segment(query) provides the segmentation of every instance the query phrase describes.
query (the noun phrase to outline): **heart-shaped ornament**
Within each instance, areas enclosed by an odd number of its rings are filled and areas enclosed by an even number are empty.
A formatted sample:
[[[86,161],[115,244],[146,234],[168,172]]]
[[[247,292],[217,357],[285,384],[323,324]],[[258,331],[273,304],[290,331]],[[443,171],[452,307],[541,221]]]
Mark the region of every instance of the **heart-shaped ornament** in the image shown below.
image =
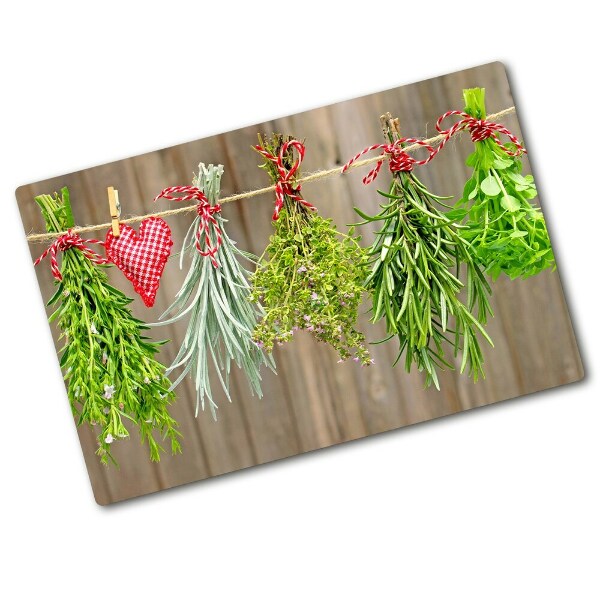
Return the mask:
[[[133,284],[135,290],[142,298],[146,306],[153,307],[160,280],[173,243],[170,228],[164,220],[157,217],[151,217],[141,222],[139,234],[131,227],[125,224],[120,224],[120,235],[116,238],[110,229],[106,236],[105,249],[107,258],[115,264]]]

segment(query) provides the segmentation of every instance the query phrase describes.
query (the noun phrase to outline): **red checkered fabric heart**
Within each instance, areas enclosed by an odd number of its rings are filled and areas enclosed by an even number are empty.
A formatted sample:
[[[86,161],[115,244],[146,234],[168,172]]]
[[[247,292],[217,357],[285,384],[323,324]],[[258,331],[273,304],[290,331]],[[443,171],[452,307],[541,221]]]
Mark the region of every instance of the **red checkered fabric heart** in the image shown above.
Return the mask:
[[[120,224],[120,237],[115,237],[110,230],[107,234],[105,244],[106,255],[124,274],[132,283],[136,292],[141,296],[146,306],[151,307],[154,303],[161,276],[173,244],[170,228],[164,220],[152,216],[141,223],[139,234],[131,227],[125,224]]]

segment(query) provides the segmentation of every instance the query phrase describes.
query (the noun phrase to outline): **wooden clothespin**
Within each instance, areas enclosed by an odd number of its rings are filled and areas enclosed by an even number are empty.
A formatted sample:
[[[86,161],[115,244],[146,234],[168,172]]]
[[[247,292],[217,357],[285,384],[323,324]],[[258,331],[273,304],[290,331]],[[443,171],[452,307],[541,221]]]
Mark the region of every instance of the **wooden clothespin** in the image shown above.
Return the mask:
[[[110,211],[112,231],[114,237],[119,237],[120,233],[119,219],[120,215],[120,206],[118,194],[118,191],[111,186],[107,188]]]

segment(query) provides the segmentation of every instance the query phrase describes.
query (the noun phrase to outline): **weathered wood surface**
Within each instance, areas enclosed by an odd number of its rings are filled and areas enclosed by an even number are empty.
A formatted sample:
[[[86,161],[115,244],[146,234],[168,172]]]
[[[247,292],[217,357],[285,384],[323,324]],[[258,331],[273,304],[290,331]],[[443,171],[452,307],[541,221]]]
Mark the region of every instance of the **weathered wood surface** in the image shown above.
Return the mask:
[[[184,455],[173,457],[166,453],[159,464],[151,464],[132,427],[132,438],[114,445],[120,469],[102,467],[95,455],[95,433],[86,427],[78,429],[96,500],[105,504],[449,414],[577,380],[583,372],[558,274],[547,272],[523,282],[500,279],[492,285],[495,317],[488,329],[496,348],[484,347],[487,380],[476,383],[451,371],[441,374],[441,392],[424,388],[421,374],[391,367],[398,344],[393,342],[372,347],[376,365],[364,369],[353,363],[337,364],[336,354],[304,333],[275,352],[279,375],[264,374],[264,399],[252,397],[243,376],[233,373],[233,404],[218,391],[219,417],[215,423],[207,411],[194,418],[195,391],[190,380],[178,387],[178,400],[172,409],[184,435]],[[225,164],[222,195],[262,187],[268,183],[265,173],[257,168],[261,158],[250,149],[258,133],[284,132],[307,141],[304,173],[341,164],[359,150],[380,140],[379,114],[388,111],[400,118],[404,136],[433,135],[436,116],[451,108],[462,108],[462,88],[485,86],[490,114],[513,104],[505,71],[499,62],[353,100],[36,183],[18,188],[17,197],[27,233],[44,231],[43,221],[33,197],[69,185],[76,222],[82,225],[109,221],[106,186],[118,188],[125,217],[168,208],[166,202],[156,207],[151,200],[165,186],[189,184],[199,162]],[[385,172],[369,187],[362,186],[362,173],[354,173],[304,185],[305,196],[326,216],[332,217],[340,228],[357,220],[353,205],[373,212],[377,204],[376,188],[387,185]],[[271,231],[272,195],[268,195],[226,205],[223,210],[229,233],[244,248],[261,255]],[[470,149],[470,139],[453,141],[431,166],[418,174],[435,193],[459,196],[468,172],[463,162]],[[147,309],[137,297],[132,306],[135,315],[152,323],[169,304],[184,278],[175,260],[169,260],[153,309]],[[185,322],[152,330],[155,338],[173,340],[163,348],[160,359],[170,365],[186,326]],[[191,214],[169,219],[177,249],[192,218]],[[36,269],[44,300],[52,295],[53,281],[47,264]],[[370,324],[365,314],[360,325],[371,341],[384,337],[384,326]],[[117,269],[109,270],[112,283],[134,297],[132,286]],[[522,136],[515,115],[504,119],[509,129]],[[31,256],[36,258],[44,248],[39,244],[30,244]],[[53,401],[67,402],[66,395]]]

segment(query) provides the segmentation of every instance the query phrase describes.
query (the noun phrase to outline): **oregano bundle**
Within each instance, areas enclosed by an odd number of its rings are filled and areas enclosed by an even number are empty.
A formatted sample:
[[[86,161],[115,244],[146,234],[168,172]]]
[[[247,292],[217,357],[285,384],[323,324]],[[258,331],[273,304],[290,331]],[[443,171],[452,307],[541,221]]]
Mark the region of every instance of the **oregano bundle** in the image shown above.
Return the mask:
[[[301,157],[294,161],[293,148],[304,147],[290,137],[274,134],[271,139],[263,140],[260,135],[257,150],[268,160],[262,165],[274,183],[281,182],[283,171],[286,180],[280,196],[282,204],[276,208],[273,222],[274,232],[252,278],[252,300],[263,305],[266,313],[254,331],[255,342],[270,352],[275,344],[282,344],[292,339],[296,330],[310,331],[317,340],[331,345],[343,360],[351,358],[365,365],[371,362],[363,334],[356,329],[358,309],[364,289],[363,284],[367,274],[366,254],[351,231],[346,234],[339,233],[332,221],[316,214],[302,197],[295,179]]]
[[[253,393],[262,398],[260,367],[264,365],[274,371],[274,359],[257,346],[252,337],[257,321],[264,313],[262,307],[249,301],[250,286],[247,280],[251,273],[241,265],[240,258],[255,263],[256,257],[240,250],[227,234],[224,227],[225,219],[216,211],[212,220],[206,223],[208,239],[219,238],[219,245],[212,257],[200,253],[193,240],[200,227],[200,214],[194,219],[183,241],[180,262],[181,269],[186,252],[191,260],[186,278],[173,303],[161,317],[161,324],[173,323],[185,318],[189,319],[185,336],[179,351],[167,373],[183,366],[183,370],[173,385],[174,389],[189,373],[193,377],[197,394],[196,417],[200,405],[204,411],[206,397],[214,419],[218,407],[214,400],[209,375],[209,358],[213,363],[222,388],[230,402],[229,379],[232,361],[244,372]],[[193,180],[194,186],[202,192],[213,207],[218,200],[223,167],[200,163],[198,175]],[[168,314],[174,314],[171,318],[164,320]]]
[[[409,156],[403,150],[396,123],[389,115],[382,117],[385,133],[389,140],[387,151],[395,153],[398,164],[404,163],[406,170],[394,171],[388,194],[377,190],[386,200],[380,207],[380,212],[373,217],[356,208],[364,223],[377,223],[379,227],[369,251],[371,271],[365,283],[372,296],[372,322],[385,318],[388,336],[385,341],[397,337],[400,344],[397,363],[404,354],[405,371],[410,372],[413,365],[426,374],[426,385],[434,384],[439,390],[438,368],[454,368],[446,357],[445,346],[449,346],[455,356],[462,351],[460,372],[467,370],[474,380],[483,375],[483,358],[478,335],[493,345],[483,326],[491,312],[489,301],[490,287],[471,254],[468,245],[460,236],[452,220],[456,215],[445,215],[438,207],[442,198],[431,193],[413,174]],[[460,278],[459,265],[465,264],[467,296],[465,305],[457,295],[465,287]]]
[[[461,236],[471,245],[478,261],[494,279],[504,272],[511,278],[526,278],[536,274],[547,268],[555,268],[555,261],[544,218],[539,208],[530,202],[538,196],[532,175],[522,176],[522,163],[517,157],[518,147],[512,142],[502,145],[493,136],[475,143],[475,151],[468,157],[466,164],[473,168],[473,174],[465,185],[462,198],[458,204],[468,208],[467,228],[461,230]],[[481,88],[464,89],[465,112],[477,119],[486,119],[485,90]]]
[[[83,422],[100,428],[97,453],[102,463],[115,462],[111,453],[112,443],[129,436],[126,420],[138,427],[142,442],[148,444],[151,461],[159,461],[162,448],[154,437],[155,433],[169,440],[173,454],[181,451],[177,424],[167,411],[174,398],[164,367],[154,358],[162,342],[153,342],[143,335],[148,326],[133,316],[128,306],[132,300],[109,284],[105,268],[94,263],[77,246],[64,249],[57,290],[47,304],[57,308],[48,321],[56,321],[61,331],[60,339],[65,343],[59,352],[71,408],[80,426]],[[41,195],[35,198],[42,211],[48,232],[61,232],[73,226],[68,188],[62,188],[61,196]]]

